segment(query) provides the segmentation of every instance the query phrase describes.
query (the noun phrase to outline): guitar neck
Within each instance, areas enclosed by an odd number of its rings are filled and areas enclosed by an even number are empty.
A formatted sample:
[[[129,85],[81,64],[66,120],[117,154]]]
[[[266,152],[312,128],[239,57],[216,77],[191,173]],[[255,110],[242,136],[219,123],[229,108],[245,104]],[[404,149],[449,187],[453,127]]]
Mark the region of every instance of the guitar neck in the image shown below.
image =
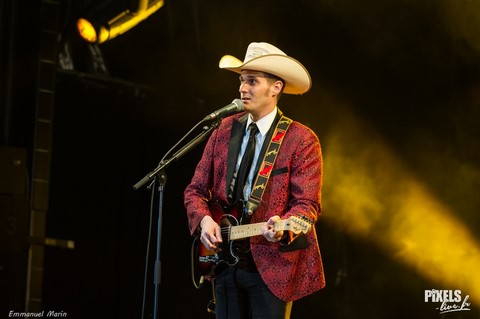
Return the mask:
[[[229,240],[233,241],[255,236],[262,234],[262,228],[267,222],[261,222],[259,223],[247,224],[243,225],[233,226],[230,229],[230,236]],[[275,223],[275,228],[278,230],[288,230],[289,226],[286,226],[286,220],[280,220]]]
[[[230,232],[230,240],[237,240],[255,236],[263,234],[262,233],[262,227],[267,223],[263,222],[258,223],[233,226],[231,227]]]

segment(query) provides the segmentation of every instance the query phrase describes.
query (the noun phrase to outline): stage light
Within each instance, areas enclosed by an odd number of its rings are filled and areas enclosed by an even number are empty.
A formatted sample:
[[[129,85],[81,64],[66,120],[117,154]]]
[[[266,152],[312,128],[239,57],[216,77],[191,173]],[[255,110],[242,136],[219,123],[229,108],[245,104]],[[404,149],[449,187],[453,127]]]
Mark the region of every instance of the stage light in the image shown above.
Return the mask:
[[[137,7],[133,10],[126,8],[118,9],[118,2],[103,3],[100,7],[93,9],[86,15],[77,20],[77,29],[81,37],[87,42],[99,44],[112,39],[121,34],[126,32],[158,10],[164,4],[163,0],[150,1],[148,0],[139,0]]]
[[[79,18],[77,22],[77,28],[82,38],[83,38],[87,41],[93,43],[97,42],[98,37],[97,36],[97,31],[96,31],[94,26],[88,20],[83,18]],[[102,30],[101,32],[98,33],[102,33]]]

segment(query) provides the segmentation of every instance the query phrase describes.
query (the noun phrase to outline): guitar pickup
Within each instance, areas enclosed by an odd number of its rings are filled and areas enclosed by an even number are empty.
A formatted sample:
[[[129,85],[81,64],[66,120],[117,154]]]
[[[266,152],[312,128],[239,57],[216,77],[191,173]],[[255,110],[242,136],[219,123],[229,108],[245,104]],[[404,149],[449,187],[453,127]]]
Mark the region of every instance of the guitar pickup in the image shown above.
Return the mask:
[[[220,259],[218,255],[219,254],[213,254],[215,255],[199,256],[199,262],[210,263],[217,263]]]

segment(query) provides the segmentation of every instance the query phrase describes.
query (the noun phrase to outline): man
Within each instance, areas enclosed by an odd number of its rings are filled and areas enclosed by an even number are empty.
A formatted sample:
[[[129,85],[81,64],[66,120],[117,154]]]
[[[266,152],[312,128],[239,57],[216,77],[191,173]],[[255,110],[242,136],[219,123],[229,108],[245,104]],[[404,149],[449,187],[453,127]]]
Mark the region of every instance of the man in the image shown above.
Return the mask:
[[[290,317],[292,302],[319,290],[325,286],[323,267],[314,225],[318,218],[321,208],[322,160],[320,143],[314,132],[302,124],[284,117],[276,105],[281,94],[303,94],[311,88],[310,75],[303,65],[271,44],[262,42],[250,44],[243,62],[229,55],[224,56],[220,61],[219,67],[238,73],[240,81],[239,91],[245,112],[224,118],[219,126],[210,137],[190,183],[185,190],[185,202],[191,234],[198,235],[202,244],[216,258],[214,280],[217,319],[235,319],[258,318],[281,319]],[[227,221],[231,224],[236,222],[248,226],[261,225],[260,232],[241,240],[229,242],[230,236],[224,236],[231,229],[219,227]],[[244,163],[248,154],[252,154],[251,164]]]

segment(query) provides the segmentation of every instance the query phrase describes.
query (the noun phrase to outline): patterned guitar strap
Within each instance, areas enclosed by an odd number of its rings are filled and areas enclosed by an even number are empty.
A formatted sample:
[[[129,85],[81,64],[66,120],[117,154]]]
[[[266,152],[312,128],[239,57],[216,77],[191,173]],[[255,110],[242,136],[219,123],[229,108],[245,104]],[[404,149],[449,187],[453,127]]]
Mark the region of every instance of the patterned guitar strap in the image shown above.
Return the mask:
[[[251,217],[257,208],[261,201],[265,188],[270,177],[271,172],[275,162],[284,137],[292,121],[291,119],[282,115],[276,126],[275,130],[270,141],[266,152],[252,188],[250,196],[245,206],[246,215]]]

